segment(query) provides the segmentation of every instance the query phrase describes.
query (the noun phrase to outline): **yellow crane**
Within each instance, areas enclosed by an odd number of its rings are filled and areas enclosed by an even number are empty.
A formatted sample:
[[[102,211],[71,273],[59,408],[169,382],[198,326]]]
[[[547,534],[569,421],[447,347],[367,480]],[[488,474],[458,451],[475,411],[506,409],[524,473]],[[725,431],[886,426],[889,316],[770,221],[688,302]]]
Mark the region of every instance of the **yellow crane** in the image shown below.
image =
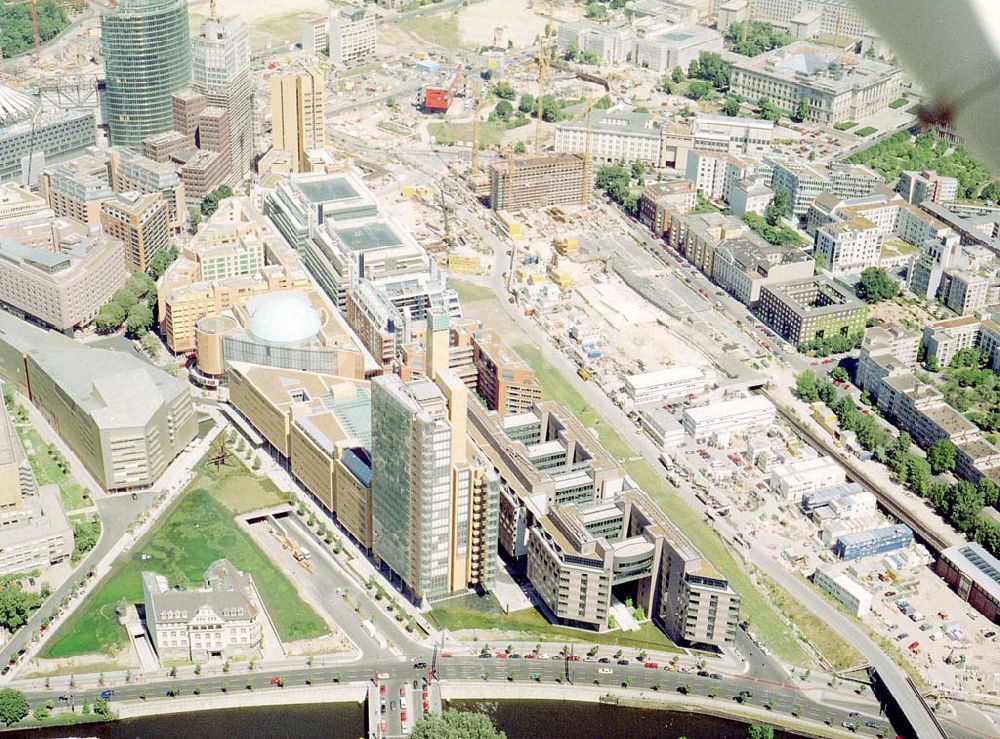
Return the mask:
[[[534,146],[536,156],[541,154],[541,133],[543,114],[543,102],[545,87],[545,83],[550,63],[550,58],[547,45],[543,45],[542,49],[539,51],[538,60],[539,69],[538,76],[538,96],[537,101],[535,137]]]
[[[479,140],[478,141],[479,128],[480,87],[478,83],[474,86],[472,99],[473,103],[472,142],[470,179],[474,179],[478,173],[478,160]]]
[[[586,205],[590,199],[591,189],[589,180],[591,169],[592,116],[592,110],[596,102],[595,100],[591,100],[587,103],[586,110],[586,128],[584,154],[581,202]]]
[[[752,4],[751,0],[747,0],[745,19],[741,31],[741,41],[744,45],[747,41],[752,15]]]

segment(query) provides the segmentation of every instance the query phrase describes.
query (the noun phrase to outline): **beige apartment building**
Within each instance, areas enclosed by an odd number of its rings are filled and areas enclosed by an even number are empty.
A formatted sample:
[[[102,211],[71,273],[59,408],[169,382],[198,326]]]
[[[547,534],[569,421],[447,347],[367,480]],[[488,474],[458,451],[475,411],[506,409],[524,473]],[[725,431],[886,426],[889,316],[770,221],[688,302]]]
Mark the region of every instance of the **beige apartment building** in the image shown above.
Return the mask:
[[[49,205],[56,215],[71,218],[87,225],[101,225],[101,204],[113,196],[110,174],[106,158],[96,155],[88,155],[60,165],[43,173],[41,184],[43,192]]]
[[[130,271],[145,272],[153,256],[158,252],[167,248],[169,244],[170,232],[167,203],[159,193],[124,192],[103,202],[101,219],[103,231],[125,245],[126,262]]]
[[[184,186],[174,165],[168,161],[158,162],[127,149],[113,147],[108,150],[113,190],[118,193],[134,192],[147,193],[161,193],[167,204],[170,232],[175,235],[180,234],[186,227],[188,216]]]
[[[292,172],[302,172],[307,150],[323,148],[325,141],[325,79],[323,74],[315,68],[304,64],[298,64],[275,72],[270,77],[273,148],[290,152],[292,160]]]
[[[40,220],[30,224],[24,220],[20,227],[0,227],[0,302],[15,313],[59,331],[70,332],[75,328],[87,325],[101,308],[127,280],[128,275],[124,245],[121,241],[67,219]]]
[[[492,330],[484,329],[474,333],[472,338],[473,358],[477,373],[476,389],[491,410],[496,410],[501,416],[514,415],[528,412],[542,397],[542,388],[530,366],[523,360]]]
[[[29,190],[15,183],[10,182],[0,185],[0,224],[22,218],[41,214],[46,215],[51,213],[44,198],[40,197]]]

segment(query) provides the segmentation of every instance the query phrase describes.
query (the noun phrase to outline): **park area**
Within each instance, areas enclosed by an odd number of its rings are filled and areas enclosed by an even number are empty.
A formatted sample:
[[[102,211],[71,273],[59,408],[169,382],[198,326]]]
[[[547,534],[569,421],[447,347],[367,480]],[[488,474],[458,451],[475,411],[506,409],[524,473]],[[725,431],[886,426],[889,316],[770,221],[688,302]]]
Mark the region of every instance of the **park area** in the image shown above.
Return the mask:
[[[238,569],[251,574],[279,636],[285,642],[318,637],[328,633],[327,625],[299,596],[289,581],[234,521],[235,515],[284,502],[284,498],[268,479],[254,475],[238,460],[216,468],[206,458],[199,462],[194,479],[160,524],[116,563],[113,569],[54,636],[41,655],[43,659],[59,659],[97,653],[114,654],[127,645],[127,636],[116,617],[116,606],[124,602],[135,603],[142,600],[141,572],[151,570],[165,575],[172,585],[191,586],[200,584],[209,565],[217,559],[228,558]]]

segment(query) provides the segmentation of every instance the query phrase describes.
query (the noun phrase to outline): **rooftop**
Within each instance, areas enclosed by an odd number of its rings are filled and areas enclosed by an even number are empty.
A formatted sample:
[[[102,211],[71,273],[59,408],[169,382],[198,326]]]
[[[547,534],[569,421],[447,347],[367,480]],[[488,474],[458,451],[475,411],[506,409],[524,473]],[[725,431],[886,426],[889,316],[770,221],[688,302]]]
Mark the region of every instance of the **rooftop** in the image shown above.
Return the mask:
[[[993,556],[979,543],[971,542],[946,549],[941,553],[941,557],[954,564],[964,575],[972,580],[995,601],[1000,601],[1000,560]]]

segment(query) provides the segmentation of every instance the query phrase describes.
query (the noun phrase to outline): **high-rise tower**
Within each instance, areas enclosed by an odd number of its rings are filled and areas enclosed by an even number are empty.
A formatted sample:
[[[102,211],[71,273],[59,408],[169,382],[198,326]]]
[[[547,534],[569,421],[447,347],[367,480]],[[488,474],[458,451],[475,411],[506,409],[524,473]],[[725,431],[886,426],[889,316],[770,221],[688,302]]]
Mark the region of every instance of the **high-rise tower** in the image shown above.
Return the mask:
[[[323,74],[311,66],[298,64],[272,74],[270,78],[271,93],[273,148],[288,151],[292,158],[292,172],[301,172],[307,149],[323,148],[325,141],[324,129],[325,123],[325,82]]]
[[[138,149],[143,138],[170,130],[172,122],[171,95],[189,85],[191,77],[191,44],[186,0],[120,0],[117,4],[103,9],[101,15],[102,46],[105,64],[108,116],[112,144]]]
[[[231,180],[235,184],[250,172],[254,151],[253,141],[252,88],[250,73],[250,54],[249,33],[246,25],[238,16],[223,19],[211,17],[204,22],[192,39],[192,89],[206,97],[209,106],[220,108],[227,112],[229,123]]]

